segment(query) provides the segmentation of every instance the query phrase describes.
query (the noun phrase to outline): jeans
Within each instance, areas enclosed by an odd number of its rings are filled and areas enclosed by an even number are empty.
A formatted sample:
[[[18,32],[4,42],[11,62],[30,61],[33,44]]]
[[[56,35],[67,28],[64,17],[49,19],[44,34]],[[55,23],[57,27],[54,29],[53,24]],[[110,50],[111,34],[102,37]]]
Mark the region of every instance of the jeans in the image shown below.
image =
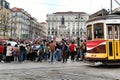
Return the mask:
[[[14,56],[14,61],[18,61],[18,56]]]
[[[43,54],[39,54],[37,61],[38,61],[42,62]]]
[[[45,53],[44,56],[45,60],[48,60],[48,57],[49,53]]]
[[[62,58],[62,50],[60,49],[59,48],[56,52],[56,58],[57,60],[61,60]]]
[[[25,52],[20,52],[19,59],[20,63],[21,62],[23,61],[24,53]]]
[[[55,58],[55,52],[50,52],[50,61],[52,64]]]
[[[83,60],[85,56],[85,51],[84,53],[81,49],[80,51],[80,56],[82,60]]]

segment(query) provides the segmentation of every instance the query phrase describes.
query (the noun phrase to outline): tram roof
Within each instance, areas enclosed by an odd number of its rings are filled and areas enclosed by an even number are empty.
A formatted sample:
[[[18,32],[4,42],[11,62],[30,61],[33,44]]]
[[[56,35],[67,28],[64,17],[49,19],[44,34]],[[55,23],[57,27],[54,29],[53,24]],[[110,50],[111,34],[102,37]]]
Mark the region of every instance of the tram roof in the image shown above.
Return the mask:
[[[103,9],[91,15],[90,16],[88,21],[86,22],[89,22],[99,20],[112,19],[120,19],[120,11],[116,11],[116,12],[109,14],[109,12],[107,10]]]

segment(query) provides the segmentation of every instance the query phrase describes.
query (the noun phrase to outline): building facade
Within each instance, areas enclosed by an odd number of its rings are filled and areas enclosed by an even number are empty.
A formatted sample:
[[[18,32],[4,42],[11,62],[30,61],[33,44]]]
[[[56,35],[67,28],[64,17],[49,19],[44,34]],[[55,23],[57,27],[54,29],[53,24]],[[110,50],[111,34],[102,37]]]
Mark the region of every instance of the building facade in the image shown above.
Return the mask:
[[[15,7],[11,9],[11,13],[12,11],[11,16],[11,36],[12,38],[23,39],[34,39],[38,36],[40,35],[41,29],[39,23],[36,18],[33,17],[27,12],[23,9],[21,8],[17,8]]]
[[[46,37],[47,35],[47,27],[45,22],[41,22],[40,24],[42,28],[42,33],[41,33],[43,37]]]
[[[8,2],[5,0],[0,0],[0,38],[9,38],[10,36],[10,31],[11,27],[10,29],[11,25],[10,27],[11,21],[10,23],[11,19],[10,21],[11,13],[10,6]]]
[[[60,37],[67,38],[73,38],[77,39],[75,38],[80,37],[82,39],[86,38],[86,29],[85,24],[89,17],[89,15],[87,13],[83,12],[74,12],[71,11],[67,12],[56,12],[52,14],[47,14],[47,21],[46,19],[47,25],[47,35],[50,36]]]

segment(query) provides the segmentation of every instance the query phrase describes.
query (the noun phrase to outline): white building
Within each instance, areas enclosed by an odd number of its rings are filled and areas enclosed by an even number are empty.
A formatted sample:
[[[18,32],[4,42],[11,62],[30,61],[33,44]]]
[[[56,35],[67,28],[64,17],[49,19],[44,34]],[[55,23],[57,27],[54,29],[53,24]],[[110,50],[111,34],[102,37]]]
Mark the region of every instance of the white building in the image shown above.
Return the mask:
[[[46,34],[47,30],[46,23],[45,22],[41,22],[40,24],[42,28],[42,34],[41,32],[42,36],[42,37],[46,37],[47,36],[47,32]]]
[[[33,17],[27,12],[23,9],[21,8],[17,8],[15,7],[10,10],[12,11],[11,18],[11,36],[12,38],[23,39],[34,39],[43,34],[41,34],[42,30],[42,27],[39,22],[38,22],[36,18]]]
[[[29,31],[30,27],[29,29],[30,22],[31,21],[29,21],[31,16],[25,11],[23,11],[25,10],[21,8],[17,8],[15,7],[11,9],[12,13],[11,18],[11,35],[13,38],[17,38],[22,39],[29,38]]]
[[[47,26],[48,30],[47,35],[50,36],[62,37],[69,38],[74,38],[78,37],[78,36],[82,39],[86,37],[85,32],[86,34],[86,28],[85,24],[89,17],[89,15],[83,12],[74,12],[71,11],[67,12],[58,12],[50,14],[47,14],[47,21],[46,19],[47,23]]]

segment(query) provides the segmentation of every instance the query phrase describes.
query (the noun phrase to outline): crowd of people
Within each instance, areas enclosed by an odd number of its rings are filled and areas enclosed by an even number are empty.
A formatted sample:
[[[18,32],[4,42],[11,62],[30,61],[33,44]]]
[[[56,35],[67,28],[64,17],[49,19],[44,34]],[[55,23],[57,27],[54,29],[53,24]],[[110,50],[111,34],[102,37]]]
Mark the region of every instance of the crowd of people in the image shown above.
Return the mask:
[[[75,61],[84,60],[84,58],[86,51],[86,45],[85,41],[82,41],[81,39],[79,46],[77,44],[76,45],[74,40],[70,42],[66,41],[68,40],[63,39],[62,40],[58,42],[53,40],[47,41],[36,40],[31,42],[28,42],[24,40],[19,41],[18,43],[13,46],[11,46],[11,43],[5,44],[4,45],[4,54],[2,54],[1,61],[2,62],[6,63],[10,63],[11,61],[15,62],[19,62],[21,63],[25,61],[26,60],[34,61],[35,62],[39,62],[48,61],[50,63],[54,63],[56,61],[63,62],[61,63],[66,63],[69,58],[70,60],[74,62]]]

